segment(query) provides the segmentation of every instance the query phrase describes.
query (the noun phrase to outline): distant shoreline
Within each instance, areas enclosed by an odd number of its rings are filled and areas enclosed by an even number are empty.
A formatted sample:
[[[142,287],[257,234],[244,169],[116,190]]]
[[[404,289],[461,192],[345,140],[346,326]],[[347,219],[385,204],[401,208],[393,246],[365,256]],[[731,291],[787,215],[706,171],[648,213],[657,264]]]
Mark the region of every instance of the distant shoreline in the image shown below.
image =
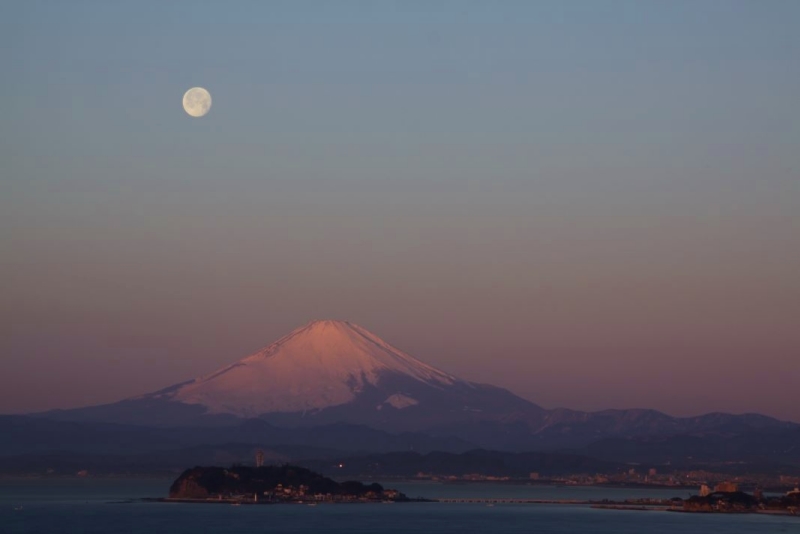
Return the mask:
[[[407,477],[396,477],[390,476],[384,477],[360,476],[361,479],[380,482],[409,483],[439,485],[469,485],[490,484],[497,485],[551,487],[564,488],[572,487],[579,488],[636,489],[652,489],[663,490],[692,491],[697,489],[697,485],[683,485],[679,486],[659,484],[631,483],[618,483],[578,484],[566,483],[544,480],[511,479],[507,480],[441,480]],[[161,480],[170,481],[174,480],[174,474],[103,474],[83,476],[79,476],[72,474],[32,474],[28,475],[8,474],[0,474],[0,481],[29,480],[133,480]],[[764,487],[764,491],[770,493],[784,493],[792,489],[792,484],[780,486]]]
[[[650,489],[684,491],[697,491],[699,484],[679,485],[639,483],[617,483],[609,482],[593,484],[569,483],[547,480],[510,479],[506,480],[454,480],[396,477],[389,477],[377,478],[365,476],[361,476],[362,479],[396,483],[418,483],[436,485],[474,485],[485,484],[519,486],[553,487],[562,488],[594,488],[617,489]],[[792,489],[794,485],[788,484],[781,486],[763,487],[764,492],[782,494]]]

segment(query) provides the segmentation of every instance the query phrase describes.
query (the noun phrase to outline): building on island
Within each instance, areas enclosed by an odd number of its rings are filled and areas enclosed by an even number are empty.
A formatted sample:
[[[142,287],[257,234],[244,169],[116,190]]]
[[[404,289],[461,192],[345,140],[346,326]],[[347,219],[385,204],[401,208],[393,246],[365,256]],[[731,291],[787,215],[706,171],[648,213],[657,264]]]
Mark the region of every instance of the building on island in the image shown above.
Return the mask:
[[[735,482],[724,481],[726,482],[721,482],[715,486],[714,490],[715,492],[732,493],[738,491],[738,486]]]

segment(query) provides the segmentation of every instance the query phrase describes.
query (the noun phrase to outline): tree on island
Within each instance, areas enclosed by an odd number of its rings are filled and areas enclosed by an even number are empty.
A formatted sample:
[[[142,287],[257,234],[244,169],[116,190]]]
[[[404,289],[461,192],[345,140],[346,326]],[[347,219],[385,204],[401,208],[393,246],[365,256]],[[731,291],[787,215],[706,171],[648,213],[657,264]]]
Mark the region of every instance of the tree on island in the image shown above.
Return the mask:
[[[169,494],[171,498],[195,499],[206,499],[214,497],[227,497],[239,495],[271,495],[282,496],[327,495],[343,497],[381,499],[391,495],[394,499],[403,498],[402,494],[393,491],[387,494],[382,486],[376,483],[367,485],[357,481],[337,482],[320,474],[299,466],[286,464],[277,466],[250,467],[238,465],[234,465],[229,468],[215,467],[195,467],[184,471],[172,485]],[[279,488],[280,495],[276,494]]]

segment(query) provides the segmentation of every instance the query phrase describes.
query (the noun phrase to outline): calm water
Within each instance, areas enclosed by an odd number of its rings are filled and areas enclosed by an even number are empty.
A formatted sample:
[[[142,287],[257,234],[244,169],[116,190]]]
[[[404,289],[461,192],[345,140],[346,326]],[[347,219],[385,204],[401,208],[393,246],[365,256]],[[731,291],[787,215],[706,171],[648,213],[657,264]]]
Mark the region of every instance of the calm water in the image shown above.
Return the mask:
[[[254,506],[206,505],[122,502],[143,497],[165,496],[170,480],[0,480],[0,533],[162,533],[289,533],[302,532],[339,533],[392,533],[425,532],[466,534],[471,533],[676,533],[728,534],[785,532],[800,534],[800,518],[750,515],[707,515],[654,512],[599,510],[581,506],[522,505],[440,504],[435,503],[324,505],[313,507],[301,505]],[[676,497],[673,490],[644,490],[504,485],[496,484],[447,485],[430,483],[389,483],[412,496],[439,497],[475,497],[552,499],[623,499],[627,497]]]

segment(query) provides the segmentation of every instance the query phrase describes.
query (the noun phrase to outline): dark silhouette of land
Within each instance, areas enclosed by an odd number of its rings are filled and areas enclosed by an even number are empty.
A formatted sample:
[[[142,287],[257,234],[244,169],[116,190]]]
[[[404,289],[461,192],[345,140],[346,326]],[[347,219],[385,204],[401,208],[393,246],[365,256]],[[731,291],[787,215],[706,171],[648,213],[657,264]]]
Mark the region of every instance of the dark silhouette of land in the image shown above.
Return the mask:
[[[255,503],[303,502],[313,503],[320,502],[386,501],[399,502],[408,500],[406,496],[395,490],[386,490],[378,483],[366,484],[356,481],[338,482],[305,468],[286,464],[287,465],[254,467],[234,466],[229,468],[215,467],[195,467],[184,471],[172,485],[169,492],[169,500],[214,501],[229,501]]]

